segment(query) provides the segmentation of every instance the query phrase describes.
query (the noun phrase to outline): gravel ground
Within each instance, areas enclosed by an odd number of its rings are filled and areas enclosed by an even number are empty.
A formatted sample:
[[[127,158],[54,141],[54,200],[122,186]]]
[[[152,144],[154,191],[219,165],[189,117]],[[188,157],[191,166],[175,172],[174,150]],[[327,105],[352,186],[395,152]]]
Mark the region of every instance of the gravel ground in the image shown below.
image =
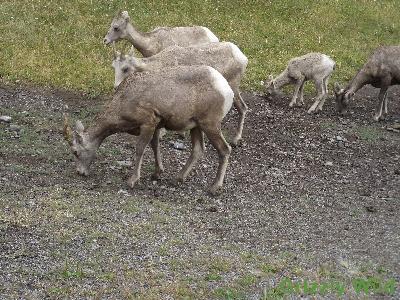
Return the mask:
[[[111,136],[101,147],[90,177],[82,178],[75,174],[72,156],[62,137],[62,113],[66,103],[73,118],[80,118],[88,126],[106,98],[91,99],[69,92],[19,87],[1,86],[0,91],[0,115],[12,116],[11,123],[0,123],[0,299],[85,298],[106,299],[263,299],[263,293],[271,291],[286,277],[297,282],[338,280],[346,285],[344,299],[400,299],[399,287],[392,297],[379,292],[357,295],[351,287],[351,279],[369,277],[400,282],[400,230],[399,226],[400,190],[400,133],[386,130],[400,119],[399,88],[393,87],[389,94],[389,118],[379,123],[372,122],[372,115],[377,103],[377,90],[367,86],[358,93],[347,116],[338,117],[332,101],[327,101],[325,110],[317,115],[306,115],[306,107],[288,109],[289,98],[283,95],[270,100],[253,93],[243,93],[250,110],[245,125],[243,143],[232,151],[222,196],[214,197],[207,196],[206,189],[216,172],[217,153],[207,144],[206,154],[184,184],[175,187],[172,180],[189,155],[190,144],[188,140],[181,140],[186,149],[178,150],[171,146],[180,137],[169,133],[162,140],[162,150],[165,172],[160,181],[151,181],[150,176],[153,166],[152,151],[147,150],[140,184],[132,191],[126,185],[134,152],[134,137],[124,134]],[[308,296],[303,292],[294,292],[290,299],[335,299],[340,296],[332,292],[327,295]],[[231,111],[224,126],[228,139],[236,123],[236,113]]]

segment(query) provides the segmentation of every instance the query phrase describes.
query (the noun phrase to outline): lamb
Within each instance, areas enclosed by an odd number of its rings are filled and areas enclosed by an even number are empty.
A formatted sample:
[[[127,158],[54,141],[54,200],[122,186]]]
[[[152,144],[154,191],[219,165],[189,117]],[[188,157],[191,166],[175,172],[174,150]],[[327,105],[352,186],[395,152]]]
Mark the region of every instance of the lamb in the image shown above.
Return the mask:
[[[219,154],[219,164],[216,178],[210,188],[212,194],[218,193],[223,183],[231,148],[226,142],[221,131],[221,122],[232,106],[233,98],[233,92],[225,78],[216,70],[207,66],[179,66],[155,71],[143,72],[132,74],[121,83],[111,100],[106,103],[103,112],[98,115],[94,124],[86,129],[80,121],[76,121],[75,130],[71,129],[66,118],[64,122],[64,137],[68,142],[75,157],[78,174],[89,176],[89,167],[95,158],[96,151],[106,137],[115,133],[124,132],[138,136],[136,147],[136,159],[134,165],[134,173],[128,181],[128,185],[133,188],[139,179],[144,151],[147,145],[151,143],[156,159],[155,176],[159,176],[163,169],[160,156],[158,142],[160,128],[177,131],[182,130],[190,130],[192,145],[192,151],[188,160],[178,176],[178,180],[183,182],[204,151],[203,131]]]
[[[104,44],[109,44],[117,41],[121,39],[127,39],[144,57],[148,57],[158,53],[169,46],[177,45],[181,46],[198,45],[206,44],[215,42],[219,42],[219,40],[208,28],[200,26],[186,27],[161,27],[149,32],[142,32],[131,24],[129,15],[127,11],[122,11],[114,18],[108,31],[104,39]]]
[[[114,85],[117,86],[131,73],[151,70],[155,70],[178,65],[207,65],[213,67],[223,75],[228,82],[234,92],[234,105],[239,114],[239,121],[235,136],[231,142],[233,146],[237,145],[242,138],[242,133],[247,110],[247,106],[241,96],[239,88],[241,79],[245,72],[248,61],[246,57],[235,44],[227,42],[221,43],[214,43],[202,46],[192,46],[186,47],[172,46],[153,56],[148,58],[135,58],[133,48],[128,55],[122,56],[119,54],[114,54],[113,66],[115,70],[115,81]]]
[[[303,95],[304,85],[306,81],[313,80],[315,84],[317,92],[317,96],[313,105],[309,108],[308,113],[311,113],[315,111],[321,111],[328,94],[328,80],[335,68],[335,62],[327,55],[319,53],[311,53],[291,59],[286,68],[279,76],[274,79],[272,76],[269,76],[269,81],[265,83],[267,94],[271,94],[273,95],[282,87],[289,84],[295,84],[294,95],[288,107],[293,107],[296,103],[300,106],[304,104]],[[297,103],[297,98],[300,90],[300,98]]]
[[[349,101],[358,90],[366,84],[370,84],[375,87],[380,89],[378,98],[379,100],[379,105],[376,113],[373,118],[376,121],[383,119],[388,112],[387,105],[387,92],[390,86],[400,84],[400,46],[381,46],[375,50],[368,60],[351,81],[346,88],[342,89],[337,82],[335,85],[334,92],[335,90],[337,108],[340,113],[344,113],[348,106]]]

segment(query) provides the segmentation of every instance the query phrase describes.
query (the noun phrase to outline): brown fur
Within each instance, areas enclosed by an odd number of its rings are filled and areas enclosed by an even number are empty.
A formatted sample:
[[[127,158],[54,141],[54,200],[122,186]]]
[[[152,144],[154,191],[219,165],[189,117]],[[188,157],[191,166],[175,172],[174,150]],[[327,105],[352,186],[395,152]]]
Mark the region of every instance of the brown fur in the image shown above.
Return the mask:
[[[222,43],[214,43],[202,46],[192,46],[186,47],[172,46],[153,56],[148,58],[135,58],[132,53],[126,56],[117,56],[112,63],[115,70],[115,86],[118,86],[121,81],[131,73],[149,70],[156,70],[168,67],[183,65],[205,65],[213,67],[223,75],[228,82],[235,94],[234,101],[234,105],[240,115],[239,122],[235,137],[233,138],[232,142],[235,146],[241,140],[242,136],[243,126],[247,110],[247,106],[241,96],[239,87],[241,79],[245,72],[248,61],[244,54],[240,51],[238,47],[231,43],[226,42]]]
[[[170,46],[177,45],[181,46],[200,45],[214,42],[218,42],[218,38],[210,31],[207,28],[199,26],[187,27],[164,27],[158,28],[150,32],[142,32],[135,27],[130,21],[130,17],[126,11],[125,11],[118,14],[113,20],[104,41],[107,44],[123,39],[128,40],[145,58],[156,54]]]
[[[216,179],[210,189],[214,194],[222,186],[229,155],[230,149],[221,132],[221,122],[232,103],[233,93],[225,79],[214,68],[203,66],[194,66],[186,67],[167,68],[154,72],[145,72],[132,74],[118,87],[112,100],[106,104],[103,112],[98,115],[94,125],[85,130],[80,122],[76,125],[71,148],[77,160],[77,166],[79,174],[88,175],[89,164],[94,160],[96,150],[107,136],[120,132],[126,132],[137,135],[136,157],[134,173],[128,182],[129,186],[133,187],[140,177],[140,171],[145,147],[151,142],[152,147],[156,157],[156,170],[154,176],[158,177],[163,169],[160,157],[158,142],[160,128],[165,128],[171,130],[191,130],[192,142],[193,149],[188,161],[178,176],[179,180],[183,181],[204,150],[202,132],[204,132],[218,152],[220,160]]]
[[[384,117],[388,112],[387,109],[387,91],[390,86],[400,84],[400,46],[383,46],[376,49],[365,64],[348,85],[345,89],[341,89],[338,84],[335,84],[335,90],[337,107],[339,112],[343,113],[347,108],[349,101],[358,90],[366,84],[370,84],[376,88],[380,88],[380,92],[378,97],[379,101],[378,109],[373,119],[377,121]]]

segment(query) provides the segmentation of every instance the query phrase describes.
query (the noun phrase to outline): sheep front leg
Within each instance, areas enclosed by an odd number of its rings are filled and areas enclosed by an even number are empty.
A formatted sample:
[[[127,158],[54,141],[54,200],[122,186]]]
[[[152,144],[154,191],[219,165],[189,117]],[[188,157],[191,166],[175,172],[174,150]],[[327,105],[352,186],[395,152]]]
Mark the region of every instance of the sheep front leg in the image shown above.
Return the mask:
[[[293,107],[296,102],[297,97],[300,89],[303,83],[303,78],[296,80],[296,83],[294,91],[293,97],[290,103],[289,102],[289,107]]]
[[[327,77],[323,80],[324,94],[323,98],[322,98],[317,107],[318,112],[319,111],[322,111],[322,109],[327,97],[328,97],[328,84],[329,76]]]
[[[130,179],[128,180],[128,184],[130,188],[133,188],[135,184],[140,178],[140,171],[143,160],[143,157],[144,151],[147,145],[148,145],[152,138],[155,130],[155,126],[151,126],[146,124],[147,125],[142,125],[140,128],[140,134],[137,140],[136,149],[136,158],[134,168],[134,172]]]
[[[299,97],[298,106],[303,106],[304,104],[304,88],[306,80],[304,79],[300,88],[299,94],[300,93]]]

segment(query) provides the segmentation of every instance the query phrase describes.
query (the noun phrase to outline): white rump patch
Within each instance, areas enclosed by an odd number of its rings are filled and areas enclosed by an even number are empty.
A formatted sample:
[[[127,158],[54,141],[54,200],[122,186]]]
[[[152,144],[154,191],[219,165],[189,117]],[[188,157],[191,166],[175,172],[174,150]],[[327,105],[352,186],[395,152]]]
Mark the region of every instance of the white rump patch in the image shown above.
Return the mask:
[[[207,37],[209,38],[210,42],[219,42],[219,40],[217,36],[215,36],[215,34],[210,31],[207,27],[202,27],[206,33]]]
[[[211,67],[208,67],[210,71],[213,81],[212,83],[214,87],[215,88],[219,91],[224,98],[223,116],[224,118],[231,108],[232,107],[234,94],[231,88],[226,80],[218,71]]]
[[[248,60],[247,58],[243,53],[235,44],[228,42],[232,50],[234,56],[242,65],[247,66],[248,62]]]
[[[323,66],[327,68],[331,68],[333,70],[334,65],[335,67],[335,62],[328,56],[324,54],[322,56],[322,60],[321,62]]]

